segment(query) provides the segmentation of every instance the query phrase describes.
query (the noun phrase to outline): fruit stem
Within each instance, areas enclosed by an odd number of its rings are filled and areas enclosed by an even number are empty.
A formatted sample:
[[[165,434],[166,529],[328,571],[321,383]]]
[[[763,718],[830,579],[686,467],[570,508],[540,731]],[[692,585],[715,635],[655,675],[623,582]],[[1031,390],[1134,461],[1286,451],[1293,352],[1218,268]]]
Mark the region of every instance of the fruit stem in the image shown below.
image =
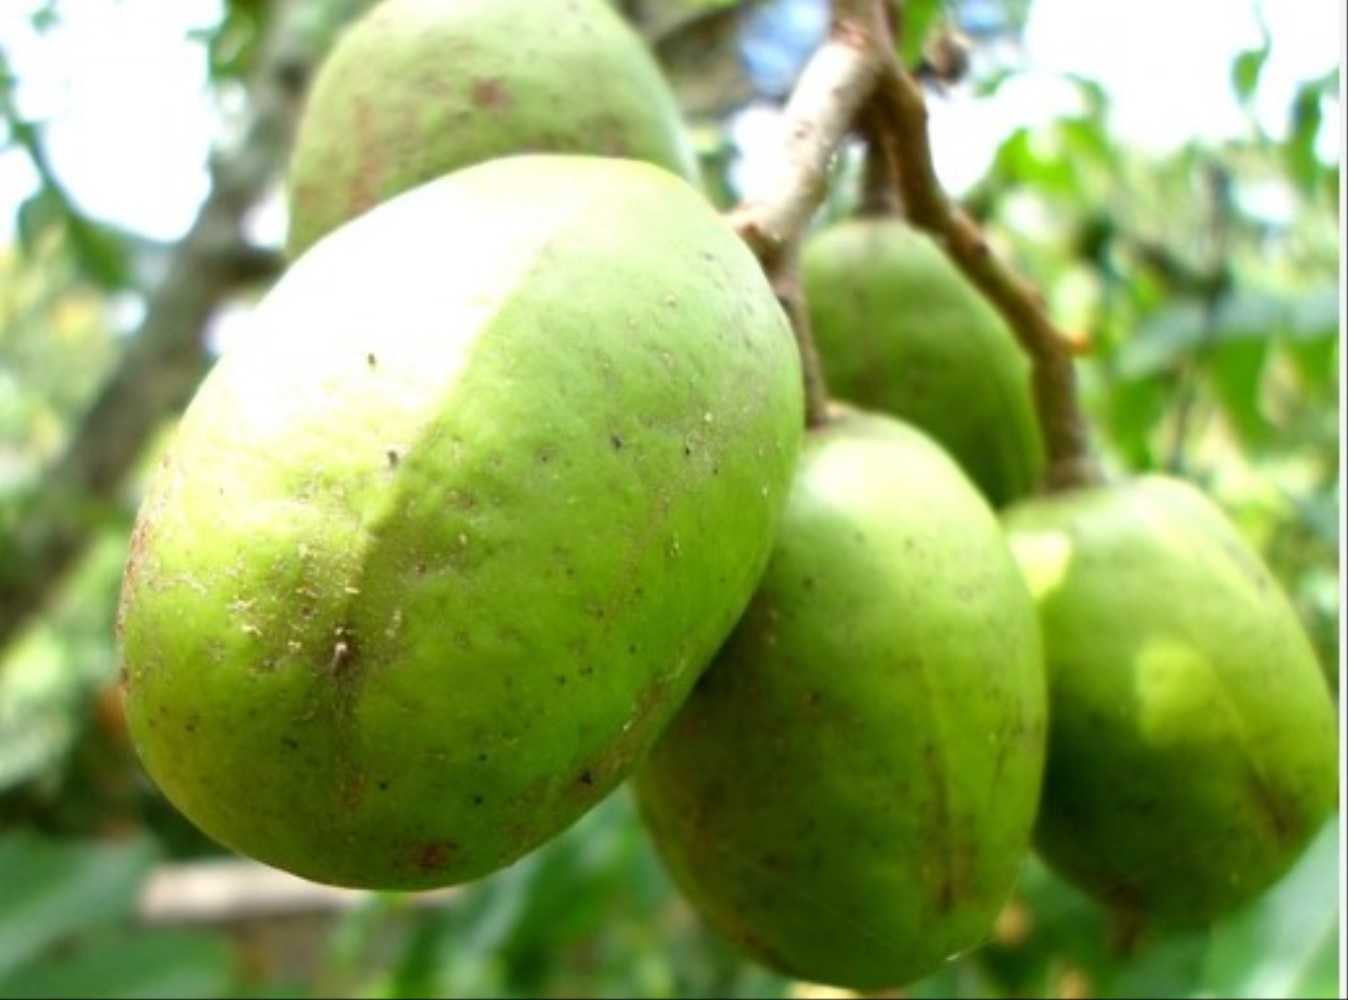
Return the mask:
[[[895,181],[898,168],[892,157],[892,145],[876,138],[877,116],[872,108],[864,113],[861,122],[861,130],[866,139],[866,152],[860,201],[855,213],[858,218],[891,218],[904,216],[902,199]]]
[[[1108,946],[1111,954],[1117,961],[1125,961],[1135,955],[1139,949],[1146,929],[1145,919],[1138,912],[1126,909],[1112,909],[1109,914],[1108,937]]]
[[[870,2],[835,0],[829,36],[811,57],[797,81],[783,110],[778,155],[763,157],[764,171],[729,216],[734,227],[762,259],[776,258],[787,243],[799,239],[827,192],[829,168],[836,153],[851,133],[858,115],[873,93],[882,67],[873,46],[878,26],[866,27],[864,17],[874,18],[880,7]]]
[[[800,276],[799,257],[799,240],[790,242],[783,252],[783,258],[770,263],[767,272],[777,298],[790,322],[800,354],[805,404],[805,423],[808,428],[818,428],[828,422],[830,397],[815,340]]]
[[[829,36],[811,57],[796,84],[783,111],[778,155],[765,158],[766,170],[757,186],[747,193],[728,217],[733,227],[757,255],[791,323],[800,350],[808,427],[819,426],[827,420],[828,394],[808,317],[808,311],[798,272],[799,243],[802,235],[827,193],[829,170],[834,157],[853,130],[856,117],[874,92],[881,64],[874,49],[882,15],[878,5],[868,0],[834,0]]]
[[[1099,482],[1103,476],[1090,448],[1087,422],[1080,405],[1069,340],[1053,325],[1040,292],[1001,263],[992,252],[981,229],[943,192],[935,172],[927,130],[928,114],[920,85],[900,64],[892,45],[877,46],[882,62],[881,76],[865,121],[872,141],[885,146],[894,169],[894,183],[910,223],[930,234],[957,266],[1003,316],[1031,360],[1034,398],[1049,460],[1042,488],[1051,492]]]
[[[894,197],[914,226],[927,232],[1005,319],[1031,360],[1034,398],[1049,460],[1042,487],[1049,492],[1100,482],[1103,474],[1090,448],[1088,426],[1078,396],[1070,342],[1051,322],[1040,292],[996,259],[979,227],[945,195],[935,174],[927,130],[927,110],[919,82],[900,65],[894,39],[903,22],[901,4],[893,0],[832,0],[830,34],[808,61],[784,108],[779,155],[766,158],[765,176],[728,216],[732,225],[759,257],[793,325],[801,351],[809,422],[814,426],[825,418],[827,397],[795,267],[798,242],[826,194],[831,162],[848,137],[860,128],[868,140],[868,174],[888,163]],[[867,205],[874,203],[868,178]]]

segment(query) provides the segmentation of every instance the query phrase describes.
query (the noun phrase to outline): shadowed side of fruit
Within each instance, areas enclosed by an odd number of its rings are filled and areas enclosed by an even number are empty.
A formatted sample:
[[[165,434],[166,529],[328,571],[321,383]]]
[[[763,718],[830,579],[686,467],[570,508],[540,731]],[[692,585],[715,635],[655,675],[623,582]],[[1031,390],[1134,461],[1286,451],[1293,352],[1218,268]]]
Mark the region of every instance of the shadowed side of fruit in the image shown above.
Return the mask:
[[[698,175],[697,161],[670,87],[641,39],[604,0],[383,0],[344,34],[318,71],[296,139],[288,176],[290,216],[289,251],[297,255],[334,227],[397,193],[464,166],[507,155],[534,152],[593,154],[650,161],[694,181]]]
[[[1036,845],[1048,864],[1107,904],[1137,916],[1178,923],[1210,922],[1255,898],[1287,871],[1336,805],[1337,762],[1335,709],[1313,650],[1280,586],[1219,508],[1189,483],[1159,475],[1026,501],[1004,513],[1009,539],[1038,602],[1045,638],[1051,696],[1049,755]]]
[[[128,725],[150,775],[190,820],[233,849],[315,880],[366,887],[414,889],[465,881],[510,863],[565,828],[628,775],[742,613],[769,555],[802,435],[801,369],[789,327],[754,257],[690,185],[646,163],[594,157],[523,156],[472,167],[402,194],[332,233],[292,266],[257,311],[255,330],[217,365],[192,403],[139,514],[125,576],[119,622]]]
[[[1045,453],[1034,410],[1029,363],[1005,323],[928,236],[896,218],[858,218],[831,225],[807,239],[802,250],[802,273],[815,337],[830,390],[838,399],[895,415],[918,426],[944,445],[993,505],[999,507],[1034,491],[1045,466]]]
[[[1046,694],[1034,607],[987,504],[950,458],[924,434],[889,417],[843,411],[830,424],[809,431],[775,550],[749,610],[634,779],[644,819],[677,883],[706,919],[754,958],[796,978],[861,989],[897,986],[928,973],[950,956],[985,941],[1029,847],[1043,764]]]

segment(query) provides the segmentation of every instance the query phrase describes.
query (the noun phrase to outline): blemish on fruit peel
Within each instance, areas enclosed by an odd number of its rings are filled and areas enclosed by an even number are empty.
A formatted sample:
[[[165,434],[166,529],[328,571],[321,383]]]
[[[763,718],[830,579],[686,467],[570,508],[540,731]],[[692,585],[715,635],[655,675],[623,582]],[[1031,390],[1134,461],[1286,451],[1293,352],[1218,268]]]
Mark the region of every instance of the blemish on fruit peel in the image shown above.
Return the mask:
[[[1188,643],[1170,637],[1154,637],[1141,647],[1134,660],[1134,686],[1141,711],[1139,723],[1149,746],[1159,746],[1191,744],[1196,737],[1218,740],[1237,717],[1228,699],[1224,697],[1214,664],[1200,651]]]
[[[128,725],[148,773],[193,823],[232,849],[314,881],[370,889],[415,890],[468,881],[507,866],[567,827],[637,765],[749,599],[776,537],[780,511],[757,496],[765,480],[784,499],[803,433],[799,357],[759,263],[696,192],[653,167],[614,158],[510,157],[460,171],[391,199],[312,246],[268,293],[248,338],[237,342],[207,377],[179,427],[175,464],[154,483],[139,526],[143,569],[127,576],[120,605]],[[659,440],[666,465],[610,490],[608,434],[614,411],[633,414],[623,450],[637,460]],[[570,433],[597,446],[599,469],[575,468],[545,491],[531,486],[540,453]],[[606,604],[599,624],[554,577],[567,572],[596,582],[626,581],[645,598]],[[708,466],[754,470],[709,481],[687,473],[679,443],[693,437]],[[202,737],[159,724],[161,710],[215,720]],[[668,393],[659,352],[685,355],[693,372]],[[555,349],[557,330],[581,356],[612,359],[613,381]],[[674,287],[687,322],[644,322]],[[572,559],[575,538],[641,539],[640,547],[600,546]],[[630,269],[622,287],[583,280],[612,263]],[[576,761],[604,762],[589,784],[548,780],[554,773],[574,779]],[[715,270],[680,267],[690,245],[716,254]],[[479,805],[480,753],[491,754],[493,794]],[[605,662],[605,684],[556,684]],[[566,385],[568,421],[553,421],[553,392]],[[243,597],[259,609],[222,616],[220,606]],[[754,407],[725,403],[752,381]],[[432,871],[413,863],[430,844],[439,851]],[[373,804],[361,795],[368,774],[371,790],[396,775]],[[307,750],[277,758],[278,737]],[[720,335],[733,317],[749,339]],[[388,451],[401,447],[398,473],[388,473]],[[716,544],[682,551],[711,530]],[[646,239],[653,227],[670,233],[667,244]]]
[[[1071,540],[1066,533],[1059,531],[1019,532],[1009,540],[1031,591],[1037,601],[1042,601],[1044,597],[1063,583],[1069,571],[1073,555]]]

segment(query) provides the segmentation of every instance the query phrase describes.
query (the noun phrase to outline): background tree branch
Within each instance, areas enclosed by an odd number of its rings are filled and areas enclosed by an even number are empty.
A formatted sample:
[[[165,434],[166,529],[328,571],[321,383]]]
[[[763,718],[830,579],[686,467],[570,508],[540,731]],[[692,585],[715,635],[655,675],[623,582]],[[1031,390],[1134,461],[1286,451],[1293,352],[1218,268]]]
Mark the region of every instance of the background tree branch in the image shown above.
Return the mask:
[[[118,365],[75,428],[67,446],[36,484],[42,499],[22,506],[0,575],[0,648],[10,641],[32,614],[44,606],[95,531],[99,520],[89,513],[115,504],[120,487],[154,431],[189,400],[208,364],[202,333],[215,310],[237,289],[277,275],[283,263],[279,256],[248,243],[242,221],[281,174],[288,155],[306,84],[323,50],[323,33],[314,30],[311,10],[304,4],[279,4],[273,13],[248,89],[250,119],[238,141],[213,156],[210,191],[190,229],[169,257],[165,274],[147,296],[145,316]]]

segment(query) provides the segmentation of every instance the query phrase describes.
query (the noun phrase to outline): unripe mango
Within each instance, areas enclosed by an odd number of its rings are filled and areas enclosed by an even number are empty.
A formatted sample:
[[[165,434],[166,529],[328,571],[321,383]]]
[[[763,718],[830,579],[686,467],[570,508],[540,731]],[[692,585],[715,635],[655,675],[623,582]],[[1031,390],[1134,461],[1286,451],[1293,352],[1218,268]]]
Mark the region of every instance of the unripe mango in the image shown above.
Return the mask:
[[[1191,484],[1156,474],[1120,484],[1086,488],[1023,502],[1003,514],[1008,537],[1039,604],[1047,654],[1051,725],[1043,804],[1035,840],[1049,865],[1109,906],[1160,921],[1195,924],[1210,921],[1255,898],[1286,872],[1335,807],[1337,782],[1335,710],[1313,649],[1280,586],[1221,510]]]
[[[643,817],[676,882],[707,921],[760,961],[793,977],[864,990],[901,985],[936,969],[947,957],[985,941],[1029,849],[1044,755],[1046,695],[1039,633],[1032,602],[990,508],[946,453],[924,434],[891,418],[851,411],[808,434],[775,551],[745,616],[634,779]]]
[[[530,156],[490,161],[404,193],[332,233],[288,270],[256,312],[256,329],[216,365],[190,406],[136,521],[119,614],[128,727],[150,775],[192,822],[233,849],[319,882],[411,890],[464,881],[505,866],[564,829],[629,774],[743,611],[769,554],[803,432],[799,361],[789,327],[754,256],[693,188],[664,170],[636,162],[590,157]]]
[[[605,0],[383,0],[342,34],[317,74],[300,123],[289,168],[290,252],[298,255],[325,233],[390,196],[456,169],[501,156],[533,152],[593,154],[645,160],[695,181],[699,168],[673,93],[645,44]]]
[[[833,224],[809,237],[802,249],[802,275],[815,337],[830,391],[839,399],[901,417],[921,428],[949,450],[995,508],[1034,492],[1045,467],[1045,452],[1033,404],[1030,365],[1007,325],[928,236],[898,218],[857,218]]]

